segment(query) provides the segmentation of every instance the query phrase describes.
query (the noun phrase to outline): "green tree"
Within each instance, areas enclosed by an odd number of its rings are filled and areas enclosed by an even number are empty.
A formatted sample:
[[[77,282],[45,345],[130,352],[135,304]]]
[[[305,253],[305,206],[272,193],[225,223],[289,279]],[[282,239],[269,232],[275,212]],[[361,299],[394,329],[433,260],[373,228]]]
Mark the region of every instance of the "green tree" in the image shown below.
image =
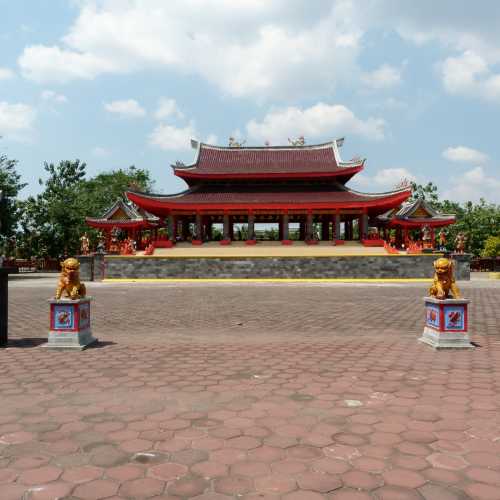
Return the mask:
[[[17,199],[19,192],[27,185],[21,182],[21,177],[17,172],[16,168],[18,164],[17,160],[8,159],[5,155],[0,155],[0,191],[2,191],[3,199],[0,214],[0,234],[5,237],[12,237],[15,233],[18,215],[18,206]]]
[[[133,165],[125,169],[120,169],[107,172],[101,173],[88,180],[83,187],[82,196],[87,210],[86,216],[98,217],[118,198],[123,197],[123,193],[130,189],[145,192],[151,192],[154,183],[148,170],[137,168]]]
[[[44,168],[47,174],[47,179],[38,181],[43,188],[42,194],[30,197],[21,204],[22,212],[20,223],[22,229],[18,243],[22,257],[29,257],[33,255],[57,257],[65,253],[74,254],[79,252],[80,242],[79,238],[86,231],[94,243],[97,238],[97,232],[85,224],[85,216],[100,216],[118,197],[123,196],[123,192],[131,188],[144,191],[150,191],[153,185],[149,171],[132,167],[102,173],[88,180],[85,178],[87,165],[79,160],[72,161],[61,161],[57,165],[45,163]]]
[[[500,257],[500,236],[489,236],[486,241],[484,248],[481,254],[482,257],[491,258]]]
[[[412,194],[409,201],[414,201],[417,199],[422,199],[430,203],[431,206],[435,207],[439,204],[438,187],[431,182],[429,182],[425,185],[418,184],[415,182],[411,182]]]
[[[468,202],[461,204],[449,200],[445,200],[439,204],[439,210],[444,213],[456,214],[456,223],[447,227],[447,249],[453,250],[456,236],[459,232],[463,232],[467,236],[466,250],[476,256],[480,255],[485,245],[486,240],[491,236],[500,236],[500,206],[487,202],[482,198],[479,203]]]
[[[85,214],[85,207],[80,194],[85,183],[86,164],[78,159],[74,161],[62,161],[56,164],[44,162],[44,169],[49,177],[45,180],[39,179],[40,185],[44,187],[43,192],[35,197],[31,196],[22,204],[23,214],[21,220],[21,225],[23,230],[21,248],[24,254],[32,252],[36,255],[49,255],[54,257],[67,253],[74,253],[78,250],[80,233],[83,226]]]

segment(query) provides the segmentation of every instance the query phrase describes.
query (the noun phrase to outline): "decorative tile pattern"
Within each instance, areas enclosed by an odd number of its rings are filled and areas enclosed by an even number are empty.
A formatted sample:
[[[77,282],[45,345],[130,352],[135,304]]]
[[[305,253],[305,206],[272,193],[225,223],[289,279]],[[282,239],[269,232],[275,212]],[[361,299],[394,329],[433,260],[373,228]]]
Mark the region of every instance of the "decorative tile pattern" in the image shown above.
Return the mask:
[[[56,330],[71,330],[75,329],[75,311],[73,305],[54,305],[52,310],[53,314],[53,325]]]
[[[86,303],[80,304],[79,309],[79,330],[83,330],[90,327],[90,303]]]
[[[433,304],[426,304],[426,324],[430,327],[439,330],[440,328],[440,311],[438,306]]]
[[[465,308],[462,306],[444,306],[444,329],[447,330],[457,331],[461,331],[465,330]]]

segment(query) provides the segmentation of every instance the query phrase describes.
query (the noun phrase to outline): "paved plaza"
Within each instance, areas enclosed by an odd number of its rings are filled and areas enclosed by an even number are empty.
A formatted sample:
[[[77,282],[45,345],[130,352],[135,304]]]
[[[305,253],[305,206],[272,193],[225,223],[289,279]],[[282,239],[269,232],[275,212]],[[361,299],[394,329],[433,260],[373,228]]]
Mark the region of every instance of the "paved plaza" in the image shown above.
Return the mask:
[[[58,352],[43,350],[48,328],[48,298],[54,294],[55,279],[16,279],[10,282],[10,347],[0,350],[0,500],[135,498],[221,500],[233,498],[263,500],[369,499],[500,500],[500,281],[484,280],[460,284],[464,295],[471,299],[472,339],[479,347],[472,351],[436,351],[416,341],[422,331],[425,284],[253,283],[244,284],[184,283],[88,283],[88,293],[95,297],[93,329],[101,344],[82,352]]]

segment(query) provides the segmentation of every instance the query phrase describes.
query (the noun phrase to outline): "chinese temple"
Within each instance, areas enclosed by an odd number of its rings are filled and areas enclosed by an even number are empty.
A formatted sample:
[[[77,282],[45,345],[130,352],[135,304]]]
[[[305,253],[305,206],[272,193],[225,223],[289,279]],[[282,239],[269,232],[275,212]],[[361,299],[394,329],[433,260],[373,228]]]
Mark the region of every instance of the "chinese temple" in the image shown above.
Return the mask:
[[[144,246],[140,244],[144,240],[143,235],[145,231],[151,231],[155,232],[159,226],[160,219],[156,216],[139,207],[135,206],[131,203],[127,203],[122,199],[118,199],[113,204],[100,218],[86,217],[86,224],[104,233],[105,239],[106,250],[109,250],[111,240],[114,232],[118,230],[124,233],[125,238],[130,238],[140,243],[139,247]]]
[[[411,196],[411,187],[405,186],[385,193],[361,193],[345,186],[352,177],[364,169],[365,159],[342,160],[340,153],[343,138],[323,144],[253,147],[244,147],[233,142],[229,147],[217,146],[191,141],[197,153],[194,162],[188,165],[178,162],[172,166],[176,176],[184,180],[188,186],[185,191],[167,195],[127,191],[127,198],[145,212],[167,220],[168,236],[171,241],[190,241],[195,244],[211,241],[213,224],[222,224],[223,230],[222,244],[229,244],[234,238],[233,225],[239,223],[247,224],[247,244],[254,244],[256,238],[255,223],[279,223],[279,240],[285,244],[290,242],[289,231],[291,223],[298,223],[300,239],[310,243],[325,240],[341,243],[341,223],[345,240],[366,239],[369,232],[369,226],[378,224],[377,217],[396,209]],[[97,228],[101,224],[113,226],[118,219],[108,216],[106,222],[87,219],[89,224]],[[141,223],[150,224],[149,220],[141,216]]]

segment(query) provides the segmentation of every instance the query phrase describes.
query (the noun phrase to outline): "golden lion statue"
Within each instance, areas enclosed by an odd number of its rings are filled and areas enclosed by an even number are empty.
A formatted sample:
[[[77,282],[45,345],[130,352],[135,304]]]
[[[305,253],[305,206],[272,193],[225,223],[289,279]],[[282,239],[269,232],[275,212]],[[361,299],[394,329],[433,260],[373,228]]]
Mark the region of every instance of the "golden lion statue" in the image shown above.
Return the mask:
[[[64,291],[67,297],[73,300],[85,297],[86,293],[86,288],[84,284],[80,282],[79,273],[80,264],[78,260],[74,258],[67,258],[61,265],[62,269],[56,292],[55,299],[60,299]]]
[[[450,297],[456,299],[460,298],[460,293],[453,276],[453,262],[446,258],[438,258],[434,263],[435,274],[434,275],[433,283],[429,290],[429,295],[435,297],[438,299],[446,299]]]

